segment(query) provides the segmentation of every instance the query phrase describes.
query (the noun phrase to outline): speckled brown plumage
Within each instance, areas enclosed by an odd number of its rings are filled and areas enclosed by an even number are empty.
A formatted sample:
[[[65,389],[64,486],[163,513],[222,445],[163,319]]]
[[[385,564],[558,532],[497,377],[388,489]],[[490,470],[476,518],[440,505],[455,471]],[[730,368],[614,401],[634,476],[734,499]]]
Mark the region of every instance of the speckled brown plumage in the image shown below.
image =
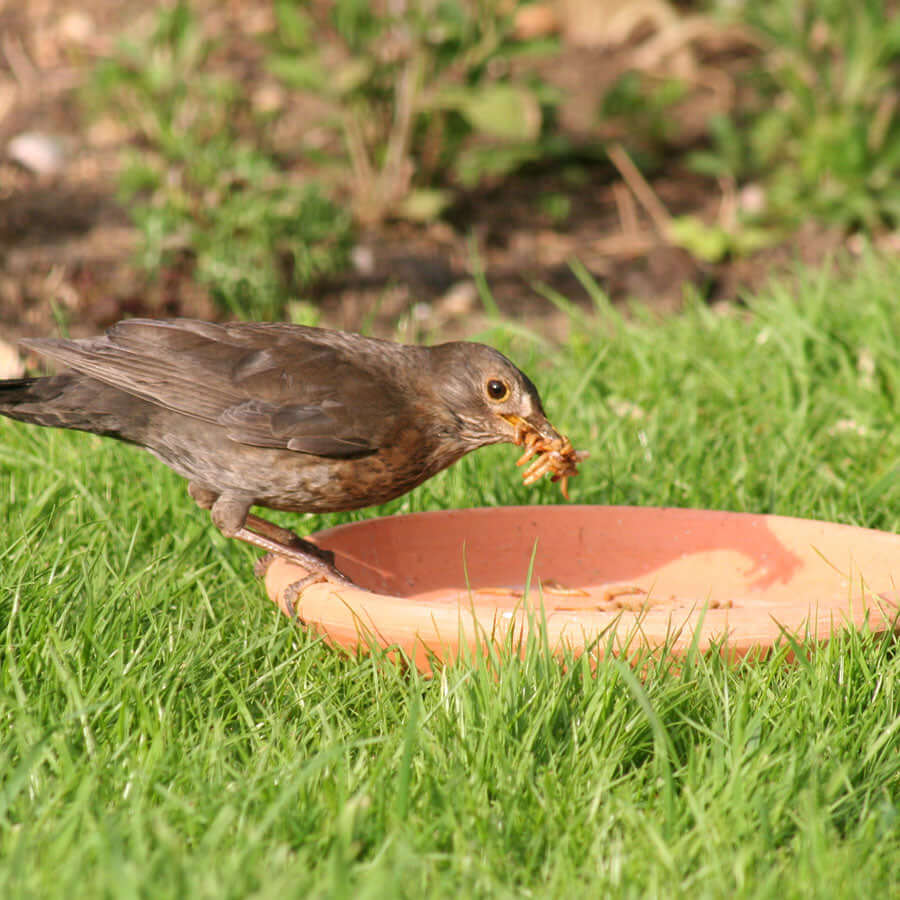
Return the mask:
[[[315,547],[249,512],[252,505],[299,512],[343,511],[381,503],[403,494],[474,449],[494,442],[520,442],[524,430],[549,442],[561,440],[544,415],[538,392],[530,380],[500,353],[482,344],[458,342],[426,347],[396,344],[349,333],[277,323],[215,324],[191,320],[132,320],[117,323],[103,336],[81,340],[30,340],[22,343],[72,370],[56,376],[0,382],[0,414],[29,423],[89,431],[143,446],[189,481],[191,495],[210,512],[220,531],[297,561],[307,568],[338,576]]]

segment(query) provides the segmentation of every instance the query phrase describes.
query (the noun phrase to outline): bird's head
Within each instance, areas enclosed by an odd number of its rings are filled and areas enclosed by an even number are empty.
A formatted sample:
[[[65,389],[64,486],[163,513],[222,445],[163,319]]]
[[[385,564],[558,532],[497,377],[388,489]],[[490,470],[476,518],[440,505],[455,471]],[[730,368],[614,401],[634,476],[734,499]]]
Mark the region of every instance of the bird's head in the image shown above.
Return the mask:
[[[429,348],[431,367],[439,402],[445,411],[444,420],[449,423],[455,437],[469,449],[500,442],[523,444],[528,435],[535,435],[545,441],[560,441],[560,436],[547,419],[537,389],[530,379],[502,354],[483,344],[468,342],[451,342]]]

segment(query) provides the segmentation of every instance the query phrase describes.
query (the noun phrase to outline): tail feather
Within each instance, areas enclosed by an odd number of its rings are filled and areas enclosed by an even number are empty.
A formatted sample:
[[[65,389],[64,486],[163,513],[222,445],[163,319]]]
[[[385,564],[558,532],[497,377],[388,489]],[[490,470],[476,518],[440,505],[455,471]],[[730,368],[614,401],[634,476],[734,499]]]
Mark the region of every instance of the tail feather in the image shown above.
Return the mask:
[[[0,403],[4,403],[8,400],[14,402],[29,388],[42,379],[33,377],[29,378],[20,378],[5,380],[0,380]]]
[[[95,380],[73,373],[68,373],[49,377],[28,377],[0,381],[0,415],[35,425],[72,429],[107,435],[127,440],[123,427],[126,422],[139,422],[141,418],[132,398]]]
[[[51,402],[60,395],[70,380],[69,376],[56,377],[26,377],[0,381],[0,414],[29,421],[30,407],[35,404]]]

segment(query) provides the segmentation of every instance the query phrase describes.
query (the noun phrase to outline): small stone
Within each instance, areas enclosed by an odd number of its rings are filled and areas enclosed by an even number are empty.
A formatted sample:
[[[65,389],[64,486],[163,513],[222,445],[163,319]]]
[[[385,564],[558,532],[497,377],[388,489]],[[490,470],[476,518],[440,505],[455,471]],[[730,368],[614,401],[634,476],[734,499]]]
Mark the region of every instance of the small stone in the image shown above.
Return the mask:
[[[37,133],[23,133],[11,139],[7,146],[7,153],[10,158],[29,171],[41,175],[50,175],[58,173],[63,167],[65,163],[65,152],[62,141],[58,138],[48,135]]]
[[[520,40],[529,40],[547,36],[556,32],[560,25],[558,13],[553,4],[549,3],[534,3],[517,10],[514,20],[515,35]]]
[[[764,189],[758,184],[751,183],[746,185],[739,191],[738,198],[739,206],[742,212],[748,215],[759,215],[766,209],[766,195]]]
[[[93,19],[86,13],[80,10],[71,10],[63,15],[59,22],[59,32],[62,37],[70,42],[83,45],[89,43],[96,31]]]
[[[25,374],[25,368],[18,351],[13,345],[0,339],[0,380],[19,378]]]
[[[362,275],[373,275],[375,268],[375,254],[371,247],[363,244],[357,244],[351,251],[350,258],[352,265],[357,272]]]
[[[286,100],[286,92],[277,84],[273,82],[268,82],[263,84],[254,91],[252,95],[252,103],[254,108],[261,113],[270,113],[280,111],[285,106]]]

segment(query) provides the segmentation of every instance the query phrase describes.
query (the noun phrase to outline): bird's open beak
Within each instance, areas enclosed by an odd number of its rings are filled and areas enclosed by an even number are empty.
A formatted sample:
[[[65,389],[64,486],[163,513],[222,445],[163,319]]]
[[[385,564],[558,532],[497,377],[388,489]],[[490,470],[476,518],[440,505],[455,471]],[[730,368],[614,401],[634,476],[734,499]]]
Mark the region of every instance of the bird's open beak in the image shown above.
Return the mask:
[[[561,437],[542,413],[537,412],[532,414],[528,419],[515,414],[502,414],[501,417],[513,426],[514,432],[513,443],[520,446],[525,445],[527,435],[536,435],[544,441],[560,441]]]
[[[523,483],[532,484],[546,474],[550,474],[552,482],[561,482],[562,495],[568,500],[567,483],[569,478],[577,474],[577,464],[589,455],[583,451],[576,451],[569,440],[559,435],[542,413],[536,412],[525,418],[514,414],[506,414],[502,416],[513,428],[511,439],[514,443],[525,447],[525,451],[517,462],[518,466],[529,464],[523,474]]]

